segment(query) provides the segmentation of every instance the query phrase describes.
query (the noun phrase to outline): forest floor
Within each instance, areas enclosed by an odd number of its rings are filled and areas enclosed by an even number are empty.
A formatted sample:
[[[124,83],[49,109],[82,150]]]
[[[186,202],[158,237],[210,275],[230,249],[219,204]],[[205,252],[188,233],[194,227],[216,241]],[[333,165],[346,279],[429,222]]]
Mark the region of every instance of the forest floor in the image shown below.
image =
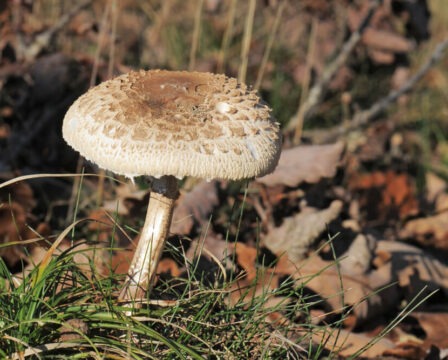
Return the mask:
[[[332,358],[448,359],[448,4],[447,0],[321,1],[266,0],[262,1],[196,0],[7,1],[0,0],[0,293],[0,356],[8,359],[41,358],[144,358],[309,359]],[[277,169],[267,176],[242,182],[185,178],[181,183],[181,194],[176,203],[167,248],[159,265],[156,284],[144,307],[129,317],[117,298],[144,221],[150,190],[143,178],[134,183],[111,173],[101,176],[94,164],[82,159],[62,140],[61,127],[66,109],[90,87],[128,70],[158,69],[222,72],[254,87],[271,108],[283,131],[283,149]]]

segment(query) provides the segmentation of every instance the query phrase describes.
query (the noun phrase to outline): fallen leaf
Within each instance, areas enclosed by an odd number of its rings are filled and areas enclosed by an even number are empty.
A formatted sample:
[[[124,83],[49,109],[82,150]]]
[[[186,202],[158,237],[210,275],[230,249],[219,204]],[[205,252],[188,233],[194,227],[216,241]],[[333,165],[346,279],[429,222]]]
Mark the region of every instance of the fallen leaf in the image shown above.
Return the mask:
[[[397,175],[389,171],[386,176],[387,180],[386,186],[383,195],[383,200],[384,204],[387,208],[391,208],[395,206],[399,206],[399,217],[402,219],[410,215],[415,215],[418,211],[418,204],[416,199],[414,186],[412,185],[408,176],[404,174],[399,174]]]
[[[436,212],[440,212],[447,211],[448,209],[448,193],[444,192],[437,196],[435,204],[435,210]]]
[[[376,171],[372,173],[359,176],[354,176],[350,181],[349,188],[360,192],[360,206],[367,212],[366,216],[368,220],[381,221],[389,221],[396,218],[403,219],[409,216],[417,214],[418,210],[418,204],[415,193],[415,187],[408,174],[398,174],[392,170],[385,172]]]
[[[355,238],[347,251],[341,256],[343,259],[340,264],[342,273],[355,276],[361,274],[365,274],[371,267],[372,260],[374,256],[374,251],[376,247],[376,240],[373,236],[361,234],[358,234],[356,238]]]
[[[400,346],[403,344],[406,346],[412,343],[412,344],[416,344],[421,345],[423,344],[423,340],[422,340],[413,334],[411,333],[407,333],[405,330],[398,326],[391,331],[388,337],[398,346]],[[384,326],[385,325],[381,326],[384,331]]]
[[[445,180],[444,180],[438,176],[431,172],[427,172],[425,177],[426,187],[426,198],[429,203],[435,203],[438,197],[446,191],[447,186]]]
[[[164,273],[168,273],[172,276],[175,277],[179,276],[182,272],[178,265],[173,259],[168,258],[164,258],[159,261],[159,262],[157,266],[157,273],[159,274]]]
[[[37,237],[27,228],[26,217],[26,212],[20,204],[13,202],[10,204],[3,204],[0,208],[0,244],[20,243],[0,248],[0,255],[4,260],[8,266],[13,266],[21,259],[26,260],[26,255],[24,250],[24,246],[20,245],[21,241]]]
[[[238,287],[248,287],[250,283],[257,280],[256,286],[271,286],[267,281],[268,277],[290,276],[304,286],[320,296],[329,307],[329,312],[341,312],[351,305],[351,327],[361,324],[395,309],[401,300],[414,298],[427,285],[427,293],[437,289],[442,289],[444,294],[448,294],[448,268],[432,257],[426,254],[419,248],[398,242],[381,240],[377,242],[376,254],[381,254],[382,262],[375,262],[381,264],[379,269],[363,269],[364,273],[355,273],[343,265],[345,258],[339,261],[340,267],[333,261],[325,261],[316,254],[307,259],[300,262],[293,262],[288,257],[288,253],[281,254],[273,268],[265,269],[264,277],[257,279],[258,274],[256,262],[258,254],[256,249],[241,243],[234,244],[237,262],[245,271],[244,281],[239,283]],[[365,249],[370,249],[374,246],[366,244]]]
[[[330,145],[311,145],[299,146],[282,152],[277,166],[274,172],[261,178],[255,180],[267,186],[285,185],[293,188],[302,182],[315,183],[321,179],[334,177],[337,169],[340,163],[344,146],[342,142],[338,142]]]
[[[441,212],[442,213],[424,218],[420,218],[408,221],[398,235],[402,239],[406,239],[410,238],[416,240],[424,246],[432,246],[444,250],[448,250],[448,211]]]
[[[397,53],[404,53],[408,52],[412,50],[414,46],[412,42],[408,40],[404,37],[395,33],[388,31],[376,29],[369,27],[364,31],[362,38],[363,43],[367,46],[377,49],[390,52]]]
[[[448,295],[448,267],[432,256],[424,252],[422,249],[402,242],[381,240],[377,242],[377,252],[382,253],[389,253],[390,259],[377,270],[370,272],[369,277],[370,283],[376,287],[380,287],[388,283],[398,281],[398,286],[401,288],[402,296],[412,300],[421,290],[425,286],[427,286],[426,294],[437,289],[442,290],[442,294]]]
[[[383,356],[391,356],[399,358],[403,358],[411,360],[417,360],[424,359],[426,355],[426,351],[422,348],[421,344],[410,341],[410,342],[401,344],[395,348],[384,351]]]
[[[382,298],[377,294],[375,294],[375,288],[370,286],[368,276],[360,274],[355,276],[351,276],[343,274],[334,261],[326,261],[320,258],[317,254],[306,260],[299,262],[294,262],[290,260],[287,254],[281,254],[273,268],[266,269],[266,277],[273,276],[291,276],[297,281],[323,298],[323,300],[328,304],[331,311],[341,312],[345,306],[352,305],[356,305],[352,312],[356,317],[356,323],[360,323],[379,314],[383,311],[387,311],[387,308],[382,307]],[[256,249],[241,243],[236,243],[235,247],[237,263],[245,270],[244,284],[248,285],[249,283],[254,281],[258,273],[256,265],[257,253]],[[257,286],[266,286],[266,284],[259,284],[257,281]]]
[[[86,276],[90,277],[92,266],[90,265],[94,264],[95,270],[100,274],[106,274],[108,268],[105,263],[105,259],[108,259],[109,252],[101,245],[90,245],[84,242],[86,240],[80,240],[74,243],[74,253],[72,260]],[[29,255],[26,259],[28,263],[24,268],[14,275],[18,283],[21,283],[24,276],[28,276],[35,268],[37,264],[48,263],[52,257],[58,256],[72,247],[71,241],[69,241],[65,238],[60,241],[55,248],[48,249],[47,247],[39,246],[35,246],[30,250]],[[65,282],[61,283],[59,287],[71,286],[70,271],[68,271]]]
[[[127,199],[123,201],[121,201],[118,199],[115,200],[105,200],[103,203],[102,208],[103,210],[113,214],[123,215],[125,216],[130,215],[129,207],[125,205],[129,205]]]
[[[381,64],[388,65],[392,64],[395,60],[395,56],[394,53],[386,51],[379,50],[375,48],[368,48],[368,53],[371,59],[377,64]]]
[[[200,255],[210,259],[209,253],[213,255],[218,261],[223,262],[227,258],[232,255],[234,247],[232,243],[228,241],[223,240],[222,235],[213,233],[209,228],[207,233],[199,238],[191,242],[190,246],[186,254],[187,259],[191,261],[200,254]],[[202,248],[206,250],[207,251],[203,251]]]
[[[410,316],[417,319],[421,327],[422,327],[426,334],[424,341],[424,348],[429,349],[433,345],[438,347],[441,349],[448,349],[448,313],[436,312],[432,313],[415,312]]]
[[[60,335],[59,340],[61,342],[67,342],[75,340],[82,340],[83,336],[79,332],[85,335],[88,333],[89,328],[87,323],[82,320],[74,318],[76,319],[71,319],[66,321],[59,331],[60,331]]]
[[[139,190],[137,186],[129,182],[118,185],[115,189],[116,196],[115,199],[109,200],[104,201],[102,208],[106,211],[112,214],[127,215],[136,215],[139,211],[141,207],[147,207],[147,201],[146,197],[150,191],[144,190]]]
[[[355,142],[356,149],[354,149],[355,156],[362,161],[373,161],[378,159],[384,157],[387,142],[391,136],[394,129],[394,123],[390,121],[383,121],[372,125],[367,129],[364,134],[351,140],[351,141]]]
[[[94,220],[89,223],[88,230],[95,231],[99,234],[97,240],[102,243],[110,243],[113,235],[114,247],[126,247],[131,241],[130,237],[119,224],[115,222],[114,215],[110,215],[102,208],[91,211],[89,214],[89,219]]]
[[[24,181],[20,181],[12,184],[4,188],[0,189],[0,202],[8,203],[10,199],[14,202],[20,204],[21,207],[27,212],[31,211],[35,206],[36,204],[31,187]],[[0,176],[0,182],[6,181],[10,179],[10,176]]]
[[[345,357],[353,355],[365,347],[371,342],[374,342],[368,349],[362,352],[362,358],[374,358],[379,357],[384,354],[388,350],[392,349],[396,346],[389,340],[384,338],[380,339],[375,342],[373,337],[360,333],[354,333],[341,329],[339,330],[331,329],[331,334],[328,329],[314,332],[312,336],[314,342],[318,344],[323,344],[325,348]]]
[[[351,274],[343,264],[346,259],[342,259],[339,269],[333,262],[325,261],[316,255],[306,260],[296,263],[289,260],[286,253],[280,258],[274,271],[278,274],[286,274],[290,275],[323,298],[333,311],[341,311],[344,305],[355,305],[353,313],[356,317],[356,324],[360,324],[396,308],[401,299],[413,299],[426,286],[428,287],[425,294],[437,289],[441,289],[443,294],[448,297],[448,267],[416,247],[404,243],[380,240],[377,244],[376,252],[383,259],[378,269],[371,270],[365,273]]]
[[[246,244],[240,242],[236,242],[233,246],[236,256],[236,260],[239,265],[245,270],[245,276],[248,281],[252,281],[256,276],[257,271],[255,265],[256,259],[258,255],[257,253],[257,249],[246,245]]]
[[[94,231],[110,231],[113,225],[113,221],[108,217],[106,212],[102,209],[95,209],[89,213],[88,218],[94,220],[89,223],[88,228],[89,230]]]
[[[360,324],[390,309],[383,300],[381,294],[374,293],[379,287],[371,284],[368,274],[360,274],[354,275],[344,274],[342,268],[337,266],[334,261],[324,261],[316,254],[311,258],[296,264],[297,270],[292,275],[294,279],[301,282],[305,286],[323,298],[325,302],[329,305],[331,311],[342,312],[345,307],[349,306],[353,306],[352,313],[356,318],[356,324]],[[383,286],[388,283],[380,282]]]
[[[195,224],[203,224],[209,221],[209,217],[213,209],[219,202],[217,188],[218,181],[203,181],[198,184],[189,192],[181,197],[174,210],[172,223],[171,224],[170,233],[184,235],[189,234]]]
[[[73,256],[73,260],[86,275],[89,276],[92,270],[91,264],[94,264],[95,270],[100,274],[105,274],[108,270],[107,263],[109,259],[110,251],[106,249],[106,244],[97,244],[93,245],[83,242],[76,246],[74,250],[76,252]],[[71,244],[66,242],[58,248],[61,252],[70,248]],[[80,242],[84,240],[78,241]]]
[[[262,243],[271,251],[276,254],[286,252],[291,261],[296,262],[303,259],[317,238],[326,228],[327,224],[337,218],[342,210],[343,204],[341,200],[335,200],[330,204],[329,208],[323,210],[319,210],[311,208],[305,210],[292,217],[285,218],[281,226],[275,228],[271,228],[268,232],[262,239]]]
[[[275,289],[279,287],[279,278],[277,275],[267,272],[260,272],[257,276],[256,283],[254,283],[255,276],[253,279],[245,278],[239,279],[233,283],[230,288],[230,300],[233,305],[243,302],[250,302],[254,298],[263,296],[264,302],[273,296],[268,293]],[[279,297],[277,298],[285,301],[284,297]],[[266,302],[262,305],[265,306]]]
[[[362,43],[367,47],[367,51],[372,60],[380,64],[392,64],[395,60],[395,53],[405,53],[411,51],[414,47],[414,43],[399,33],[394,25],[397,23],[396,18],[392,18],[391,6],[387,3],[377,8],[370,21],[369,25],[364,31],[362,35]],[[347,15],[347,22],[351,31],[355,31],[360,25],[368,10],[369,6],[369,2],[362,2],[357,6],[352,6],[348,8]]]
[[[280,260],[284,263],[278,267],[279,272],[276,265],[273,269],[269,268],[262,269],[256,266],[256,260],[258,256],[258,250],[239,242],[232,244],[235,252],[236,261],[244,270],[244,274],[237,279],[231,286],[230,296],[230,300],[233,305],[243,302],[244,303],[249,302],[258,297],[262,297],[263,304],[262,305],[263,308],[271,308],[280,304],[285,305],[293,300],[282,296],[275,296],[271,294],[273,290],[278,288],[280,284],[280,276],[285,274],[285,269],[290,270],[290,264],[286,265],[285,260]],[[288,321],[281,312],[276,311],[267,315],[267,320],[279,324],[284,324]]]

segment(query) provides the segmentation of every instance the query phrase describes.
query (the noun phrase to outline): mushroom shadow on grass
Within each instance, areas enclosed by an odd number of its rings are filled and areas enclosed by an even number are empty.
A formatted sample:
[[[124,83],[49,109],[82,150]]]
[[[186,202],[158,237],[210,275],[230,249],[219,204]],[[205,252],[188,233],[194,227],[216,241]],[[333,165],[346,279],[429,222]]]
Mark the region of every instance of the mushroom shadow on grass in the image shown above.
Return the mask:
[[[215,178],[237,180],[262,176],[273,171],[279,159],[281,143],[279,126],[271,114],[271,109],[257,96],[255,92],[233,78],[209,73],[152,70],[128,73],[102,83],[81,96],[68,110],[63,122],[63,136],[67,143],[89,160],[103,168],[130,178],[143,175],[151,176],[152,188],[145,222],[136,251],[129,269],[127,279],[119,298],[129,306],[134,303],[138,306],[151,286],[170,226],[174,203],[178,195],[178,179],[189,176],[210,180]]]

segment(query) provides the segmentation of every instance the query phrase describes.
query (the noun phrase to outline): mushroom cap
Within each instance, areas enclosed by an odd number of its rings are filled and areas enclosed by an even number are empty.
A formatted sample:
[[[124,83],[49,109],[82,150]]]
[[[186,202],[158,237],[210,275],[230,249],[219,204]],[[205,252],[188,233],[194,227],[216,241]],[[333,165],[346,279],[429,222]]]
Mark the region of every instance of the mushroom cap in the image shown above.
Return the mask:
[[[142,175],[160,176],[171,175],[178,177],[190,176],[208,179],[217,178],[233,180],[261,176],[273,171],[279,159],[281,140],[278,124],[272,116],[270,108],[249,88],[233,78],[209,73],[155,70],[131,72],[106,81],[91,89],[75,101],[66,114],[63,124],[63,136],[67,143],[89,160],[108,170],[131,177]]]

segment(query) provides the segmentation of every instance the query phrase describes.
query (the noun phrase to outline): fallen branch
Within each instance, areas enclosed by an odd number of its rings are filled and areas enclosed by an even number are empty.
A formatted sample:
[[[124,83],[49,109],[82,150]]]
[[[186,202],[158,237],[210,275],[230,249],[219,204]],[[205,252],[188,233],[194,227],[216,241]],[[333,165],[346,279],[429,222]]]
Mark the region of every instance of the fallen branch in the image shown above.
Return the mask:
[[[361,22],[357,30],[353,32],[347,41],[343,45],[337,57],[328,65],[319,79],[309,92],[309,95],[297,112],[295,116],[289,122],[285,130],[290,133],[296,128],[296,133],[300,133],[303,122],[310,117],[317,107],[322,101],[328,88],[330,82],[335,76],[337,72],[346,62],[356,46],[361,40],[364,32],[368,26],[375,11],[382,2],[381,0],[371,0],[369,10]]]
[[[366,125],[369,121],[373,119],[383,112],[388,106],[395,102],[403,95],[412,91],[415,86],[427,72],[431,68],[442,59],[445,51],[448,47],[448,36],[446,36],[444,40],[438,44],[432,54],[420,68],[415,75],[408,79],[399,89],[390,91],[389,94],[375,103],[368,109],[359,112],[350,120],[338,126],[328,129],[316,130],[307,132],[306,136],[314,139],[318,143],[325,143],[329,141],[333,141],[337,137]]]

